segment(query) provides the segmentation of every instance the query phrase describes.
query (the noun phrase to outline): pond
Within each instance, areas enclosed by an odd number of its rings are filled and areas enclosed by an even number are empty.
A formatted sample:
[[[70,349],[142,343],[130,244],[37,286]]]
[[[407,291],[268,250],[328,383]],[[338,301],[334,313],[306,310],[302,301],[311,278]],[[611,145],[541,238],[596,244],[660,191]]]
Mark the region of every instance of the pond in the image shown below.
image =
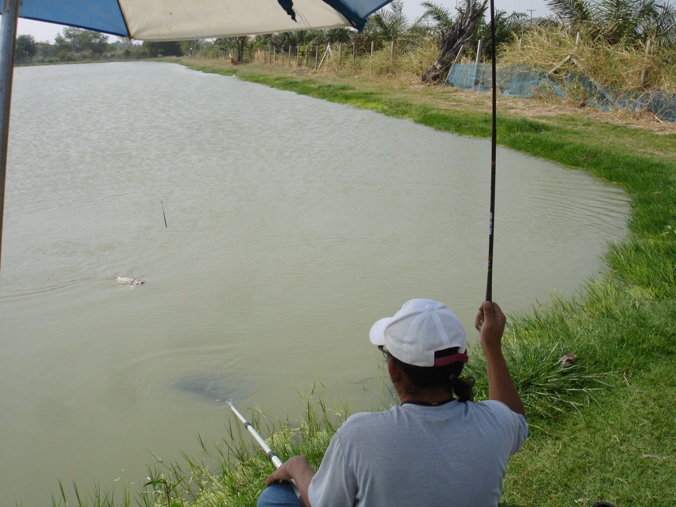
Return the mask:
[[[346,402],[354,412],[383,404],[381,356],[368,342],[368,329],[377,318],[392,315],[404,301],[417,296],[442,300],[460,316],[473,340],[472,320],[485,292],[490,168],[489,141],[447,135],[413,123],[224,77],[195,72],[173,64],[144,62],[16,68],[12,109],[0,294],[1,337],[0,484],[4,502],[22,501],[24,505],[47,505],[60,480],[86,489],[97,482],[104,491],[143,481],[154,454],[169,462],[198,451],[197,434],[208,443],[221,440],[232,417],[222,401],[231,396],[245,415],[257,406],[274,418],[298,417],[303,411],[301,395],[318,386],[329,407]],[[571,295],[604,267],[601,258],[607,243],[627,235],[628,200],[621,190],[582,173],[499,148],[493,295],[507,313],[526,312],[553,292]],[[114,277],[134,277],[146,283],[133,286],[115,282]]]

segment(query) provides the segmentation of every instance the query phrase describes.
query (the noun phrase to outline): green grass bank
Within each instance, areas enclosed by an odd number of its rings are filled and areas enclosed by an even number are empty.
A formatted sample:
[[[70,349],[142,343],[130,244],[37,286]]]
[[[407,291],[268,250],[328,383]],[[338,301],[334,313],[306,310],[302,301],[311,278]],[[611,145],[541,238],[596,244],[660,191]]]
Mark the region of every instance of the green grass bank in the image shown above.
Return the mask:
[[[526,446],[509,462],[502,507],[589,506],[602,500],[620,507],[676,506],[676,354],[676,127],[645,117],[595,111],[539,100],[499,100],[498,143],[518,151],[589,172],[596,177],[620,185],[631,198],[630,237],[607,248],[607,271],[586,284],[575,298],[552,300],[523,315],[512,315],[505,339],[507,359],[528,411],[531,430]],[[222,60],[172,59],[198,71],[235,75],[240,79],[402,118],[455,134],[479,137],[490,137],[490,98],[443,87],[423,87],[413,79],[303,73],[282,65],[232,65]],[[234,447],[228,434],[220,446],[205,446],[201,457],[185,457],[184,464],[158,465],[138,502],[146,505],[183,506],[252,506],[272,466],[258,451]],[[347,414],[346,408],[334,414],[319,400],[308,399],[306,420],[272,425],[261,419],[253,420],[282,459],[304,453],[317,466],[336,426]],[[136,501],[126,494],[113,498],[97,489],[94,493],[62,491],[55,504],[81,505],[128,505]],[[486,378],[481,364],[473,359],[471,374],[476,378],[479,398],[486,396]],[[236,425],[230,432],[242,432]]]

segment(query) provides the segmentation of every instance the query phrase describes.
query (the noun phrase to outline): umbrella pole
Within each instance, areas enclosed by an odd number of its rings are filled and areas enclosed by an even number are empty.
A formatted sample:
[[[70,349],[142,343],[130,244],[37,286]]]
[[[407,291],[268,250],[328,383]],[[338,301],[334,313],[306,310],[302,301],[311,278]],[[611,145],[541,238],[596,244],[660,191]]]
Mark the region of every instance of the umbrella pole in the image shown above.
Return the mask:
[[[0,257],[1,259],[4,213],[4,205],[6,174],[10,108],[13,73],[14,56],[19,8],[20,0],[3,0],[2,17],[2,30],[0,44],[0,106],[1,110],[0,133]]]

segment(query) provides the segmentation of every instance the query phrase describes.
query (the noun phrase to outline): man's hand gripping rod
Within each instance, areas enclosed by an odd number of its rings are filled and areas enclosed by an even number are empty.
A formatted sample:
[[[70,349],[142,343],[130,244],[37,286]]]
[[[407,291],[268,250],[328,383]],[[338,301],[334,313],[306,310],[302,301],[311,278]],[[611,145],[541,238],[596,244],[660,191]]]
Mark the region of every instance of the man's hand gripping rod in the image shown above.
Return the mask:
[[[266,454],[275,466],[276,468],[280,468],[283,463],[279,457],[273,452],[256,430],[244,417],[236,408],[230,400],[227,400],[227,402],[233,412],[242,423],[252,436],[256,442]],[[290,483],[296,496],[300,499],[301,495],[294,481],[292,479]]]

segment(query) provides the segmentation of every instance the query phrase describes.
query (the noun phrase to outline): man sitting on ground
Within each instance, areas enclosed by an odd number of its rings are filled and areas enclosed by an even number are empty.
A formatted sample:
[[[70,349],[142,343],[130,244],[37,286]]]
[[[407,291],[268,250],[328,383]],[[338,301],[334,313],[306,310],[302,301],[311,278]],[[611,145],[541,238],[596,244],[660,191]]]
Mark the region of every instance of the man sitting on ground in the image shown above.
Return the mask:
[[[506,319],[498,305],[488,301],[481,305],[475,323],[486,358],[490,401],[472,402],[472,379],[463,379],[460,375],[467,360],[465,331],[458,318],[440,302],[424,299],[413,299],[404,304],[394,316],[376,321],[370,332],[370,341],[384,352],[387,358],[388,373],[400,399],[400,405],[384,412],[354,414],[346,420],[333,437],[316,475],[304,457],[297,456],[290,459],[268,477],[265,488],[258,501],[258,507],[301,505],[289,485],[279,482],[294,479],[305,507],[341,506],[396,507],[416,506],[427,507],[497,507],[502,491],[502,484],[508,459],[521,448],[527,434],[524,406],[512,380],[502,353],[501,342]]]

